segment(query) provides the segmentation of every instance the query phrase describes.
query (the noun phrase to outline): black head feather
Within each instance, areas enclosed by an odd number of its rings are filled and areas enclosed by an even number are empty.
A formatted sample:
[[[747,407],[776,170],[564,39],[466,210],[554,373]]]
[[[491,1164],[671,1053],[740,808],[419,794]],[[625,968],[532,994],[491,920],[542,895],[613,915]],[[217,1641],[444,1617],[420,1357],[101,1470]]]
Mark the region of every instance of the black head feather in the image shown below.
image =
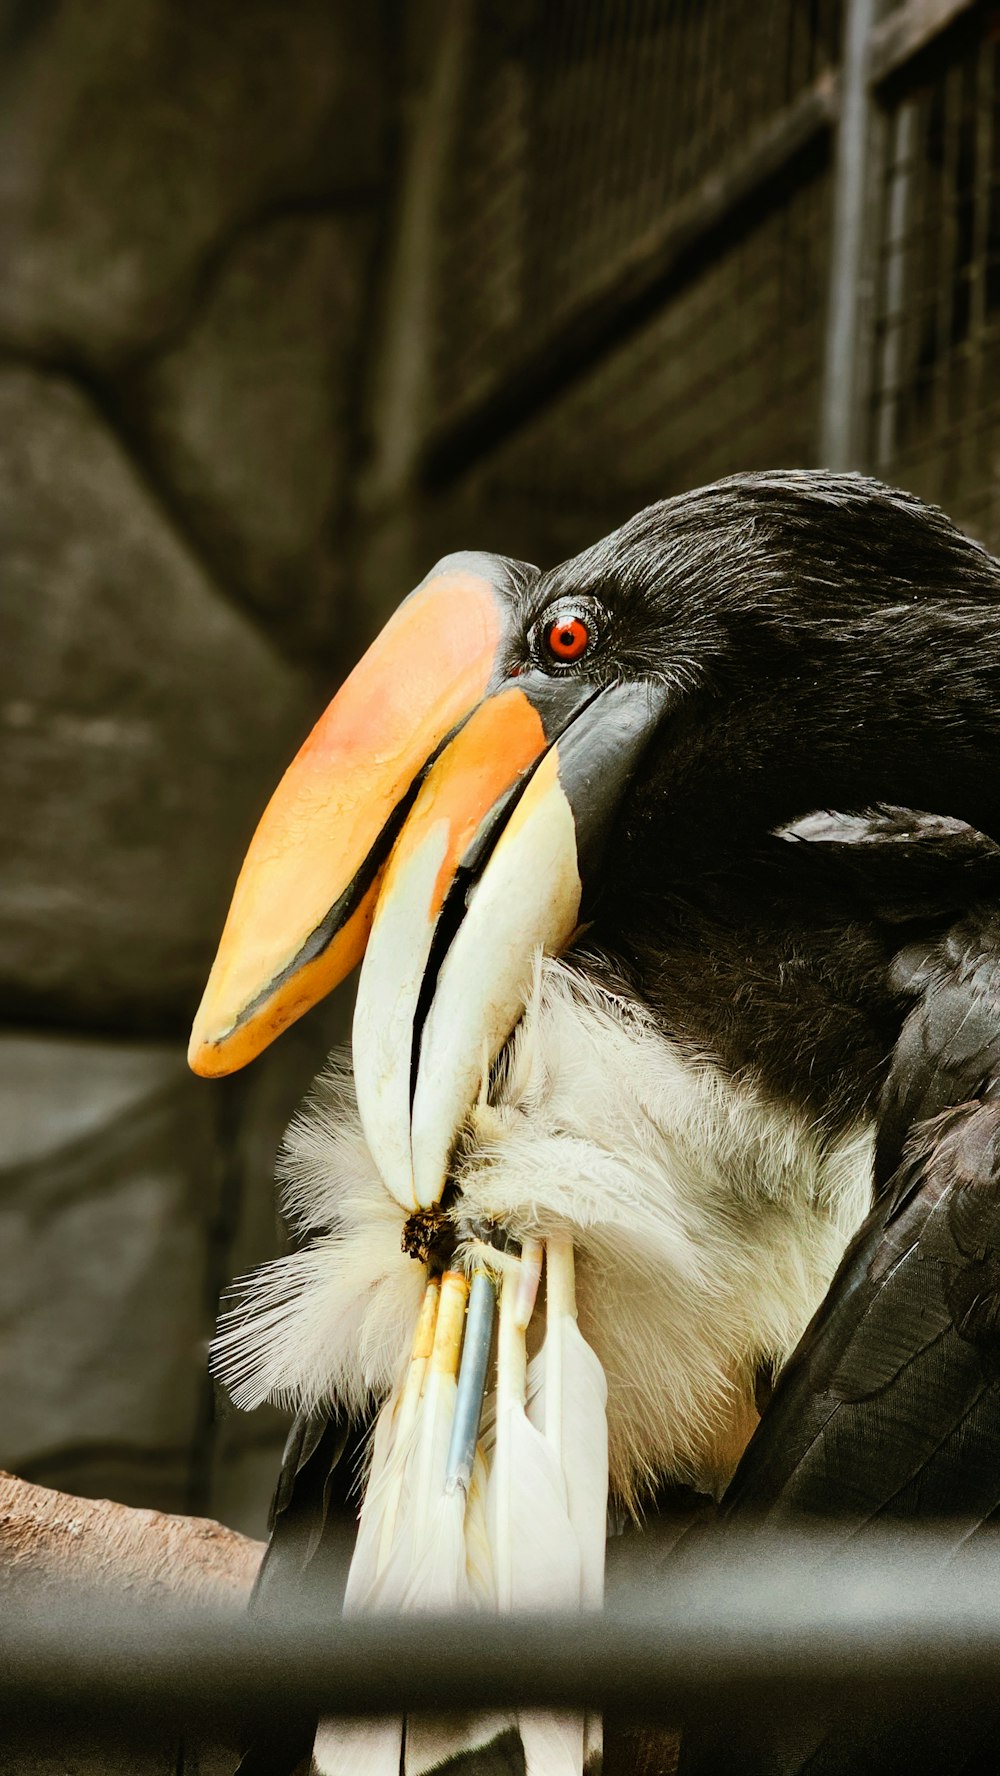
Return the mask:
[[[580,668],[598,678],[649,676],[671,687],[667,711],[630,813],[641,850],[648,852],[648,825],[669,833],[674,855],[702,854],[823,806],[850,811],[885,802],[956,815],[987,831],[1000,829],[1000,795],[989,762],[1000,746],[997,706],[1000,687],[1000,565],[932,506],[863,476],[788,471],[738,476],[652,506],[595,546],[537,580],[526,594],[528,620],[573,594],[596,599],[608,617],[598,649]]]

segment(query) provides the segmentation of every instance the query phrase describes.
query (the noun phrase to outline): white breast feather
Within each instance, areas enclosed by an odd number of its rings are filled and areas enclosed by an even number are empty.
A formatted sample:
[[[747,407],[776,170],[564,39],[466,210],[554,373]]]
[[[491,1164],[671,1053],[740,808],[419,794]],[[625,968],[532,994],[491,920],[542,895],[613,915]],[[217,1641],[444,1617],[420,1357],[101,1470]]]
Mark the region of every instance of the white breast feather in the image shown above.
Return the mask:
[[[475,1221],[495,1220],[523,1236],[570,1232],[575,1243],[580,1327],[607,1373],[610,1479],[617,1496],[633,1506],[661,1476],[716,1491],[724,1484],[754,1421],[753,1380],[761,1360],[785,1360],[821,1300],[848,1240],[870,1207],[873,1132],[868,1123],[834,1139],[806,1115],[770,1103],[752,1075],[734,1080],[707,1058],[692,1057],[659,1031],[635,1004],[594,987],[567,965],[546,960],[493,1090],[472,1112],[455,1163],[459,1232]],[[422,1293],[422,1268],[400,1249],[403,1212],[382,1186],[360,1131],[348,1069],[334,1058],[289,1130],[281,1168],[286,1213],[308,1247],[264,1267],[239,1285],[214,1345],[214,1366],[238,1405],[251,1407],[266,1399],[360,1411],[382,1396],[402,1373]]]

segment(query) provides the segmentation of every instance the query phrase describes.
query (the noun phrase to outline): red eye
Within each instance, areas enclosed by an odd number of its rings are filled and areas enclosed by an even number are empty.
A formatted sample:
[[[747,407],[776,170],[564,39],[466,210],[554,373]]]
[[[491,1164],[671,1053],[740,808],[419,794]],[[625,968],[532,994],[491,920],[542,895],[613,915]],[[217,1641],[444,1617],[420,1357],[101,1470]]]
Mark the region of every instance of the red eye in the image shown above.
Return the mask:
[[[579,616],[567,614],[549,624],[545,632],[545,643],[552,656],[558,660],[570,662],[579,659],[585,651],[590,641],[590,632],[584,620]]]

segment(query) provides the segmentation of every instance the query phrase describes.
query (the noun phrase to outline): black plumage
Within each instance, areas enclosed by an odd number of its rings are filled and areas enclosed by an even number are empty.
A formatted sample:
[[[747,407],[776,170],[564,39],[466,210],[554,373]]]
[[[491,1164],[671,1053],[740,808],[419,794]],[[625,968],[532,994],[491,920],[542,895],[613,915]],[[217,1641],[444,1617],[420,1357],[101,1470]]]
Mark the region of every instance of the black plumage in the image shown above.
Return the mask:
[[[852,1535],[885,1518],[948,1520],[959,1540],[990,1521],[1000,1504],[1000,1349],[996,1340],[1000,1235],[1000,804],[998,682],[1000,565],[926,504],[859,477],[791,473],[740,477],[649,509],[598,546],[543,576],[520,567],[511,584],[521,618],[505,672],[588,677],[596,685],[643,678],[665,689],[665,711],[622,806],[590,905],[580,965],[638,998],[683,1049],[712,1058],[735,1083],[750,1077],[776,1102],[802,1109],[833,1134],[869,1117],[876,1124],[876,1205],[776,1391],[721,1507],[720,1559],[726,1524],[751,1522],[759,1533],[803,1515],[833,1517]],[[764,1729],[733,1769],[861,1771],[873,1767],[873,1740],[852,1723],[826,1724],[819,1740]],[[554,602],[577,599],[595,616],[596,645],[578,667],[540,666],[535,635]],[[970,1769],[982,1722],[919,1747],[902,1731],[886,1768]],[[690,1770],[717,1768],[718,1740],[686,1752]],[[285,1502],[296,1493],[297,1454],[282,1480]],[[272,1561],[294,1513],[280,1516]]]
[[[312,1598],[319,1610],[337,1608],[344,1587],[343,1534],[336,1534],[337,1521],[343,1522],[345,1483],[350,1484],[352,1439],[349,1426],[328,1414],[304,1411],[297,1415],[287,1438],[269,1518],[269,1543],[253,1594],[252,1607],[257,1611],[278,1610],[290,1599],[300,1608]],[[317,1720],[299,1717],[274,1720],[267,1732],[258,1730],[239,1767],[244,1776],[279,1776],[309,1762]]]
[[[775,1394],[724,1498],[718,1520],[700,1538],[700,1554],[726,1560],[727,1538],[734,1531],[744,1549],[749,1534],[765,1552],[770,1538],[819,1522],[825,1563],[898,1524],[932,1527],[946,1584],[950,1562],[974,1558],[976,1537],[995,1532],[1000,1506],[1000,1253],[1000,1106],[994,1058],[970,1099],[921,1123],[910,1137],[902,1164],[841,1266],[825,1302],[778,1381]],[[693,1722],[685,1734],[680,1769],[687,1776],[718,1769],[726,1747],[741,1747],[734,1766],[750,1776],[784,1776],[801,1770],[839,1776],[877,1769],[886,1773],[973,1771],[994,1769],[998,1715],[932,1699],[900,1713],[878,1703],[867,1710],[819,1714],[790,1710],[778,1719],[722,1711],[711,1723]]]

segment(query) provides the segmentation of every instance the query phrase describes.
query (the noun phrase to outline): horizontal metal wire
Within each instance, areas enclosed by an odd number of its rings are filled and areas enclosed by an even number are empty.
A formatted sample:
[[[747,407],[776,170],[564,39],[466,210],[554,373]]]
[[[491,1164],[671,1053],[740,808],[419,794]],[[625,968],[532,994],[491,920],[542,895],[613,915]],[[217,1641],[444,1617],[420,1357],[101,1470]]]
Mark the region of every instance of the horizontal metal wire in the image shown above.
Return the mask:
[[[971,1705],[1000,1700],[1000,1546],[991,1536],[966,1552],[925,1540],[829,1559],[815,1543],[734,1551],[663,1572],[655,1586],[636,1584],[612,1611],[592,1616],[320,1618],[316,1613],[257,1618],[227,1610],[129,1607],[103,1593],[16,1594],[5,1602],[0,1629],[0,1716],[9,1728],[114,1724],[115,1728],[256,1725],[312,1712],[360,1714],[520,1705],[603,1708],[681,1724],[691,1713],[752,1699],[756,1708],[858,1703],[956,1697]]]

